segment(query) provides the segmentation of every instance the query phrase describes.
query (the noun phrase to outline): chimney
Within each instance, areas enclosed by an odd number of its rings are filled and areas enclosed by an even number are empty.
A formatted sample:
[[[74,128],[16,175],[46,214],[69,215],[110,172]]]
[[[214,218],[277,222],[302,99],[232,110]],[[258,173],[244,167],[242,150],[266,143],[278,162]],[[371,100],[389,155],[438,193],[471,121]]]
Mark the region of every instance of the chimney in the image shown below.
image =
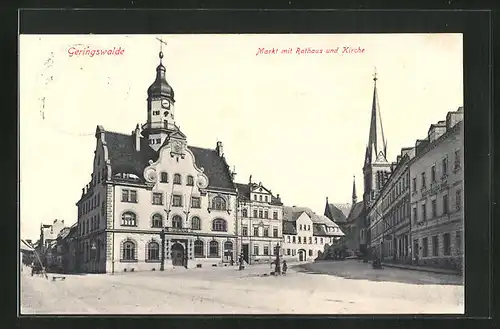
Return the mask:
[[[219,156],[222,157],[224,155],[223,151],[223,147],[222,142],[218,141],[217,143],[216,150]]]
[[[138,153],[140,150],[140,131],[139,124],[137,124],[134,132],[135,142],[135,148]]]

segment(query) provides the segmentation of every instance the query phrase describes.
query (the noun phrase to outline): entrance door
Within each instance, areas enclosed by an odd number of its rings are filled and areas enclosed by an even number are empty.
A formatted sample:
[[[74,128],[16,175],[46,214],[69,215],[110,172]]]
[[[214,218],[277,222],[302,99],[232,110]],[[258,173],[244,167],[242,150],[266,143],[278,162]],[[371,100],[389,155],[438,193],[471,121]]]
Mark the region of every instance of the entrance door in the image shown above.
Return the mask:
[[[305,259],[305,251],[303,250],[299,250],[299,261],[304,261]]]
[[[243,257],[246,262],[249,263],[249,258],[248,260],[249,254],[249,245],[247,244],[243,244],[242,247]]]
[[[177,243],[172,246],[171,257],[173,266],[184,266],[184,248],[181,244]]]

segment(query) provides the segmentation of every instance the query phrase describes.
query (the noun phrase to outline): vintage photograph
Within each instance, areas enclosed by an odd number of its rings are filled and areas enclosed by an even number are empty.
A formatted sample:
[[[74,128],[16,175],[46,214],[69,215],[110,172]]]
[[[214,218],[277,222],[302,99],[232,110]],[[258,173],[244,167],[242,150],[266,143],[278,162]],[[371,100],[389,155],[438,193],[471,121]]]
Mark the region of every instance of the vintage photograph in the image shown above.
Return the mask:
[[[58,314],[415,314],[464,314],[464,131],[462,34],[205,34],[141,35],[19,35],[19,129],[20,165],[19,310],[21,315]]]

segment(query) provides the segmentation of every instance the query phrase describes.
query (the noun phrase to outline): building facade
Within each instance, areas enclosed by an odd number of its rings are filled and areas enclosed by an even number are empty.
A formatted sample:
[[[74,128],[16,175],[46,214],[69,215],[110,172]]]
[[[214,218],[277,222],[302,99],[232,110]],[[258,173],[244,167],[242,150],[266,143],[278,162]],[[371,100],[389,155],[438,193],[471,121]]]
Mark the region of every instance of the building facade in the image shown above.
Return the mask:
[[[90,181],[82,191],[82,196],[76,204],[78,209],[78,265],[82,272],[115,272],[160,269],[162,256],[165,260],[165,266],[182,266],[186,267],[218,265],[234,259],[238,241],[237,202],[237,191],[233,180],[234,176],[225,160],[222,143],[218,141],[214,150],[187,145],[187,137],[180,130],[174,118],[174,91],[165,78],[165,68],[162,63],[163,55],[160,51],[160,63],[156,70],[156,79],[148,89],[146,106],[147,122],[141,126],[137,125],[130,135],[107,131],[101,125],[96,128],[96,146],[93,162],[93,171]]]
[[[315,259],[336,241],[344,236],[339,226],[328,218],[314,213],[311,209],[304,207],[285,207],[284,208],[283,233],[282,251],[284,260],[297,261],[310,261]]]
[[[413,255],[416,264],[452,268],[461,270],[463,262],[464,249],[463,242],[463,229],[464,225],[463,204],[463,106],[456,111],[448,113],[446,119],[430,126],[426,140],[417,140],[415,157],[410,164]]]
[[[239,238],[238,249],[243,255],[244,260],[250,264],[274,261],[275,249],[282,241],[282,237],[283,205],[278,193],[275,197],[271,191],[260,183],[253,183],[251,175],[248,184],[236,184],[238,195],[238,234]]]

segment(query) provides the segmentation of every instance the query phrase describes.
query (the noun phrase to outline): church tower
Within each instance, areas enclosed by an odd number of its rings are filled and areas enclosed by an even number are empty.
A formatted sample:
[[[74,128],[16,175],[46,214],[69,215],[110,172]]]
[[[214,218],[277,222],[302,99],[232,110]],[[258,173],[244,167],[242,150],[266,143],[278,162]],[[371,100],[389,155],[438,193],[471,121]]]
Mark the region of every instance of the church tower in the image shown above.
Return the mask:
[[[174,96],[174,91],[167,81],[165,74],[166,70],[162,63],[163,53],[160,48],[159,56],[160,62],[156,69],[156,79],[148,89],[147,92],[147,123],[143,127],[142,135],[148,139],[150,147],[156,151],[162,146],[169,135],[173,132],[179,130],[175,124],[174,113],[174,105],[175,101]]]
[[[384,135],[377,92],[377,74],[375,71],[374,76],[374,87],[372,105],[370,126],[368,142],[366,149],[363,169],[364,181],[364,188],[363,199],[365,207],[369,207],[371,203],[376,197],[390,175],[390,164],[387,160],[387,142]]]

